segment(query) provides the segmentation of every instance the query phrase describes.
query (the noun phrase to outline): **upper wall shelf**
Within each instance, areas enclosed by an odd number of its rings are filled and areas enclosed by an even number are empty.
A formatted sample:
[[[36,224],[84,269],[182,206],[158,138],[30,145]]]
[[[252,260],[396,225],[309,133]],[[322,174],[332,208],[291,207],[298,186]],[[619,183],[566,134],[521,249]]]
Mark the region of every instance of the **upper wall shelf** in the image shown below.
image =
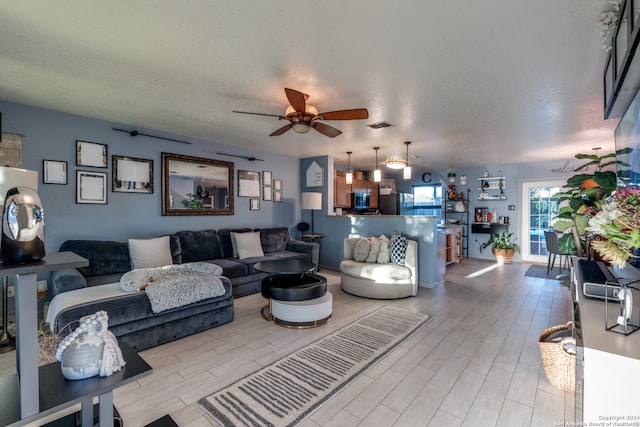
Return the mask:
[[[640,85],[640,58],[636,58],[635,53],[640,41],[640,14],[634,14],[634,3],[640,0],[625,0],[621,7],[621,13],[614,31],[611,44],[612,48],[605,62],[603,82],[604,90],[604,118],[608,119],[622,116],[628,107]]]
[[[503,176],[499,176],[495,177],[484,177],[478,178],[480,185],[478,189],[480,192],[478,200],[506,200],[506,196],[503,190],[507,188],[506,183],[507,178]]]

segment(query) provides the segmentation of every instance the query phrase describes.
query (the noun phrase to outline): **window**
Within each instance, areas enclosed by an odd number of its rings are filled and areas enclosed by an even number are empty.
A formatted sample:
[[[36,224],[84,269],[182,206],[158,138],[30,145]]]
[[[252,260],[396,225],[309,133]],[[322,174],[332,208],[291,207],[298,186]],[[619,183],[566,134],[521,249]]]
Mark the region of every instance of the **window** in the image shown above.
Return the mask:
[[[414,202],[413,209],[414,215],[441,216],[442,206],[442,186],[439,184],[429,185],[413,186],[413,194]]]

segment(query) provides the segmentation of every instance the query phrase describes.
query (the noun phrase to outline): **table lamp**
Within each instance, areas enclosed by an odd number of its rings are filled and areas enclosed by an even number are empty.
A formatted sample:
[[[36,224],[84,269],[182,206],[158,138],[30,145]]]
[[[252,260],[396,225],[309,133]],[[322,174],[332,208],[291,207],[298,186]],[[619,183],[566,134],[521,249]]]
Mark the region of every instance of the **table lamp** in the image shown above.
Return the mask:
[[[302,192],[301,206],[303,210],[311,210],[311,234],[315,234],[314,231],[314,210],[322,210],[322,193],[318,192]]]

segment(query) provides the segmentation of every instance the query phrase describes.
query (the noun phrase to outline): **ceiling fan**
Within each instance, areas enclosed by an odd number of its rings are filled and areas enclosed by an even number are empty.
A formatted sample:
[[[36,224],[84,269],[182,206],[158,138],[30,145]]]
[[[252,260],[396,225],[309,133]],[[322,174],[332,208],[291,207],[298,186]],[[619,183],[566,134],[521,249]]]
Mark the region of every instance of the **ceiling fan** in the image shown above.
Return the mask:
[[[276,117],[281,120],[287,120],[289,123],[270,134],[270,136],[278,136],[283,134],[290,129],[302,134],[309,132],[311,128],[329,137],[333,138],[343,133],[339,130],[319,121],[324,120],[355,120],[368,118],[368,111],[364,108],[342,110],[320,113],[313,105],[306,103],[309,97],[307,94],[291,89],[285,87],[285,92],[290,105],[286,110],[284,116],[272,114],[247,112],[243,111],[232,111],[236,113],[258,115],[263,116]]]

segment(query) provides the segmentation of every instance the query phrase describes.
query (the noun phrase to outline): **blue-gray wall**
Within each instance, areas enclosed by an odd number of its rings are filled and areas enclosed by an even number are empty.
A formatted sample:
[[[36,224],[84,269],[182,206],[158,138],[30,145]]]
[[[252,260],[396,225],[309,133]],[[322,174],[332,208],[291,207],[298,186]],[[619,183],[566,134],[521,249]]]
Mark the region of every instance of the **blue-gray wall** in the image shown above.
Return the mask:
[[[55,251],[65,239],[106,239],[121,240],[131,237],[147,237],[190,229],[195,230],[208,228],[285,226],[290,228],[294,237],[300,236],[295,227],[299,221],[311,222],[311,212],[300,210],[300,192],[305,191],[318,191],[323,193],[323,211],[314,213],[315,231],[326,235],[337,232],[325,218],[325,214],[332,214],[334,161],[330,156],[299,159],[226,145],[221,142],[208,141],[141,128],[131,125],[110,122],[0,101],[0,111],[4,113],[3,132],[23,134],[23,167],[42,173],[42,159],[68,161],[68,185],[40,184],[39,192],[45,211],[45,231],[47,251]],[[220,159],[234,162],[236,170],[272,171],[274,177],[284,181],[284,202],[261,201],[259,211],[249,211],[249,198],[235,197],[235,214],[231,216],[176,216],[162,217],[161,212],[161,152]],[[79,140],[108,144],[109,166],[106,170],[111,180],[111,155],[123,155],[154,160],[154,194],[116,193],[109,191],[107,205],[80,205],[75,203],[76,191],[76,170],[106,171],[98,168],[79,167],[75,165],[75,142]],[[471,189],[470,210],[482,205],[497,210],[499,216],[509,216],[511,221],[510,230],[519,236],[522,232],[520,222],[520,184],[521,180],[564,179],[574,174],[573,168],[584,163],[572,157],[562,161],[513,164],[493,164],[486,167],[492,174],[501,169],[507,178],[506,201],[478,201],[478,179],[486,168],[469,168],[456,170],[458,190]],[[414,167],[412,180],[404,180],[401,175],[383,171],[384,178],[395,178],[398,192],[411,192],[412,186],[424,184],[421,179],[424,172],[431,172],[433,183],[441,182],[446,189],[448,170],[427,170]],[[315,160],[324,170],[323,187],[306,187],[305,170]],[[471,234],[469,241],[469,256],[491,259],[492,255],[487,251],[479,251],[489,235]],[[138,130],[145,133],[188,141],[190,145],[141,136],[131,137],[127,133],[114,131],[113,127]],[[341,259],[341,251],[321,250],[321,265],[337,267]],[[219,156],[217,151],[262,158],[264,162]],[[467,186],[459,185],[459,175],[468,175]],[[508,205],[515,205],[515,211],[508,211]]]
[[[45,213],[45,243],[47,251],[56,251],[65,239],[101,239],[122,240],[133,237],[149,237],[184,230],[195,230],[212,228],[286,226],[295,231],[295,226],[300,220],[300,161],[296,158],[226,145],[222,143],[169,134],[120,123],[114,123],[17,104],[0,101],[0,110],[3,114],[3,133],[23,133],[23,168],[35,170],[39,173],[39,193]],[[282,203],[260,200],[260,211],[250,211],[248,198],[235,196],[235,214],[220,216],[162,216],[161,189],[161,152],[217,159],[233,162],[236,170],[235,180],[237,189],[237,170],[272,171],[274,179],[282,179],[284,184],[284,199]],[[121,155],[154,160],[154,194],[118,193],[108,192],[108,203],[104,205],[76,204],[76,170],[106,171],[111,184],[111,155]],[[76,166],[75,155],[76,140],[108,144],[108,169]],[[68,162],[68,185],[59,185],[42,183],[42,159]],[[131,137],[128,133],[113,131],[113,127],[123,129],[135,129],[141,132],[191,142],[190,145],[141,136]],[[217,155],[217,152],[253,156],[266,160],[252,162],[242,159]]]

